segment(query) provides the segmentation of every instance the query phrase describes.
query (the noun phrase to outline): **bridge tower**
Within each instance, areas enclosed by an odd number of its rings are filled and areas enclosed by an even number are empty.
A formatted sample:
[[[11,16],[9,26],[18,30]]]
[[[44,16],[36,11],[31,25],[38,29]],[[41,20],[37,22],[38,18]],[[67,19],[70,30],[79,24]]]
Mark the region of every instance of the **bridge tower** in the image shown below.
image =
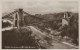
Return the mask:
[[[66,13],[65,11],[64,16],[62,20],[62,26],[69,25],[69,17],[67,11]]]
[[[24,25],[24,18],[23,13],[23,9],[19,9],[18,14],[19,17],[18,18],[19,27],[23,27]]]
[[[24,26],[24,18],[23,13],[23,9],[18,9],[18,11],[14,17],[14,26],[17,26],[15,27],[19,28]]]

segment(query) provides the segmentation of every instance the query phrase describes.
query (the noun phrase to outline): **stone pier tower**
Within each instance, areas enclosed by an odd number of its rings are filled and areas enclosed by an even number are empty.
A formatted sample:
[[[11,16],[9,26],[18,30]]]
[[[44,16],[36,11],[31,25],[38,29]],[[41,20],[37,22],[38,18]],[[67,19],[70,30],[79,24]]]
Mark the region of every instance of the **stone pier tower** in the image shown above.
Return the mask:
[[[23,9],[18,9],[18,11],[14,17],[14,27],[18,27],[19,28],[24,26],[24,18],[23,13]]]
[[[62,20],[62,26],[64,26],[69,24],[68,21],[68,14],[66,13],[64,13],[64,16]]]
[[[23,9],[19,9],[18,12],[18,17],[19,15],[18,19],[19,27],[23,27],[24,25],[24,18],[23,13]]]

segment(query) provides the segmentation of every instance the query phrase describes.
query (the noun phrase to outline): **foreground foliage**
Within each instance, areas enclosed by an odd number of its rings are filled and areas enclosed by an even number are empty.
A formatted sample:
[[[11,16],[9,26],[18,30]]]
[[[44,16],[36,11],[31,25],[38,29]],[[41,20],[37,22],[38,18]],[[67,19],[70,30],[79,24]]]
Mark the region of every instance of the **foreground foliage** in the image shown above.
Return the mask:
[[[15,29],[13,30],[7,31],[3,31],[2,34],[2,47],[3,49],[8,48],[10,49],[14,48],[19,49],[23,47],[23,49],[28,48],[28,49],[31,48],[31,49],[34,48],[32,49],[38,48],[38,46],[36,42],[35,41],[37,40],[33,39],[35,38],[30,36],[32,32],[30,31],[25,30],[27,29],[21,29],[23,30],[19,29],[21,30]],[[11,48],[11,47],[12,47],[13,48]]]

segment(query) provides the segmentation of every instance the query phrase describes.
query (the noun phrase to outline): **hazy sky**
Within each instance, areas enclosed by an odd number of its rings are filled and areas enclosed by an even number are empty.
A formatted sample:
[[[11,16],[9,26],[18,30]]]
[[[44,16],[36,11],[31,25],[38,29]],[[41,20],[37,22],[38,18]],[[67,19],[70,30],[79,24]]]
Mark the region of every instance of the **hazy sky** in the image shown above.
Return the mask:
[[[6,12],[8,13],[14,11],[14,10],[19,8],[23,8],[24,10],[25,11],[31,14],[37,14],[35,13],[39,14],[38,13],[42,14],[51,13],[60,12],[67,11],[78,12],[78,0],[2,0],[2,5],[3,13],[7,13]]]

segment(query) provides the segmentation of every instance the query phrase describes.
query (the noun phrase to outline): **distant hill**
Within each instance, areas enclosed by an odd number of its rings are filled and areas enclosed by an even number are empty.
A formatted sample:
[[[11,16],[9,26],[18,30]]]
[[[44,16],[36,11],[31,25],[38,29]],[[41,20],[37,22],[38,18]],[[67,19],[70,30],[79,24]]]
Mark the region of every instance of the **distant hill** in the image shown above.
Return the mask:
[[[39,17],[49,20],[57,20],[62,18],[64,14],[62,13],[56,13],[52,14],[46,14],[42,15],[38,14],[34,16]]]
[[[52,13],[54,14],[51,13],[42,15],[40,14],[35,14],[36,17],[40,17],[48,20],[59,20],[63,18],[64,14],[64,12],[60,12],[62,13]],[[68,12],[70,16],[70,13],[74,16],[74,15],[77,16],[78,16],[78,13],[77,13]]]

